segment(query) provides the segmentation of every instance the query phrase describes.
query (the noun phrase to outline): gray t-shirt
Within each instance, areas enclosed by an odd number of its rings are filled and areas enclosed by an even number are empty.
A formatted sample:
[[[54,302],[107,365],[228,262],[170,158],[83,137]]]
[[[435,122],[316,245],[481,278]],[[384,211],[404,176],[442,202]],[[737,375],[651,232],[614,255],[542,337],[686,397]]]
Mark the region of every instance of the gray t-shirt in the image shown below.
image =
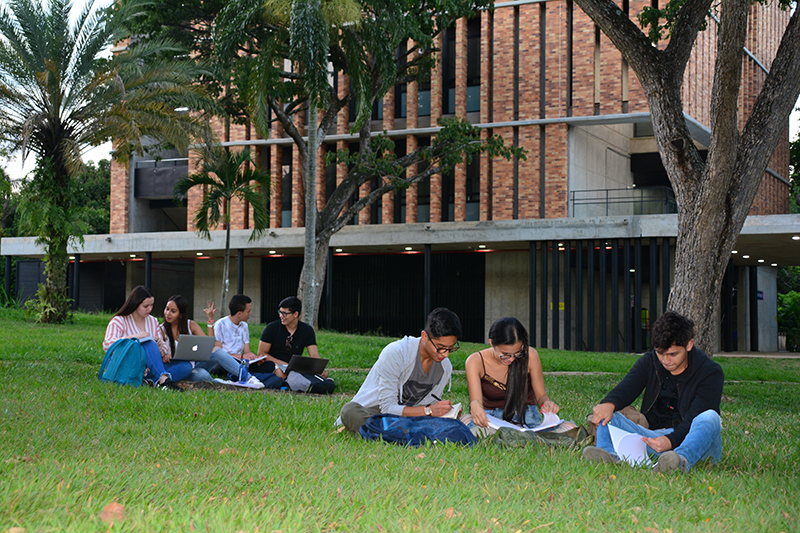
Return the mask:
[[[440,382],[444,373],[444,370],[441,363],[434,361],[431,366],[427,374],[423,371],[420,354],[418,349],[413,370],[407,381],[403,384],[402,393],[400,404],[406,406],[415,406],[429,394],[433,390],[434,386]]]

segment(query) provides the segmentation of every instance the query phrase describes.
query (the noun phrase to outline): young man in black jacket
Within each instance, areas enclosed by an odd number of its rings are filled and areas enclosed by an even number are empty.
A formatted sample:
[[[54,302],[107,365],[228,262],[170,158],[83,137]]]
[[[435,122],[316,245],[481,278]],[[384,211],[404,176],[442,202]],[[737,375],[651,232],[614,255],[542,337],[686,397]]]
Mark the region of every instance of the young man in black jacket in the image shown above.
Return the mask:
[[[710,457],[715,462],[720,460],[722,448],[721,438],[720,403],[724,380],[722,368],[694,346],[694,325],[690,320],[675,312],[667,312],[654,323],[652,333],[654,350],[646,353],[637,361],[626,376],[593,410],[593,423],[597,425],[597,446],[586,447],[582,453],[585,459],[604,462],[618,462],[607,425],[611,425],[643,436],[649,452],[659,454],[659,459],[654,471],[665,472],[677,469],[687,472],[698,461]],[[641,409],[647,420],[649,429],[636,424],[617,412],[632,403],[644,391]]]

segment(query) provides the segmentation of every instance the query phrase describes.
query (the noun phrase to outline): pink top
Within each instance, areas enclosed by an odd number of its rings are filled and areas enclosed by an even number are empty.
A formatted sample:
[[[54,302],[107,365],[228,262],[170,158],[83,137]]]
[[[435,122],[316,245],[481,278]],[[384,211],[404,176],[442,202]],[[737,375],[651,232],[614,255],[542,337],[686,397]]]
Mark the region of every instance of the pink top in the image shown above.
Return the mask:
[[[125,316],[114,316],[108,324],[103,345],[104,352],[111,346],[116,340],[134,335],[140,332],[131,315]],[[149,334],[157,342],[163,354],[163,344],[158,337],[158,321],[155,317],[148,315],[145,320],[145,332]]]

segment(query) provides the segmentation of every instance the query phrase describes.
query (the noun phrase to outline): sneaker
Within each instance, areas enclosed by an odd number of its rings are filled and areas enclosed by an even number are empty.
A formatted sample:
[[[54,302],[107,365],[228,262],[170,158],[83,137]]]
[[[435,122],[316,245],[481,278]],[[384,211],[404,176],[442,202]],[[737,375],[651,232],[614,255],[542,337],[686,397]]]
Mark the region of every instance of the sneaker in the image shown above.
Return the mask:
[[[258,379],[254,376],[251,375],[247,381],[246,384],[252,388],[259,389],[264,388],[264,384]]]
[[[688,464],[688,460],[674,451],[670,450],[661,454],[657,463],[653,468],[654,472],[666,473],[678,469],[684,472],[688,472],[689,469]]]
[[[585,460],[607,463],[617,463],[621,460],[616,456],[610,453],[604,449],[596,446],[588,446],[583,449],[582,455]]]
[[[169,380],[157,385],[157,388],[163,390],[173,390],[181,392],[183,392],[183,389],[181,388],[173,382]]]

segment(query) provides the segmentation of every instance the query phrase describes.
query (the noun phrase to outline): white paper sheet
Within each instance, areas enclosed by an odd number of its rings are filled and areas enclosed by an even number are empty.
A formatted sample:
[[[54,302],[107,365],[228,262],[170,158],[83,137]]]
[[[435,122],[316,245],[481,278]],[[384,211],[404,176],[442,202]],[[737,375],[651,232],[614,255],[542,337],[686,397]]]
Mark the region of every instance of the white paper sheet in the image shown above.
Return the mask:
[[[542,423],[534,428],[524,428],[520,426],[490,415],[486,415],[491,428],[496,429],[503,427],[514,429],[520,431],[529,431],[536,432],[552,428],[559,425],[563,421],[557,414],[551,413],[544,413]]]
[[[626,461],[633,466],[642,465],[649,466],[653,464],[647,454],[647,448],[645,442],[641,440],[642,436],[637,434],[631,433],[616,427],[608,425],[608,427],[613,445],[616,452],[617,456]]]

